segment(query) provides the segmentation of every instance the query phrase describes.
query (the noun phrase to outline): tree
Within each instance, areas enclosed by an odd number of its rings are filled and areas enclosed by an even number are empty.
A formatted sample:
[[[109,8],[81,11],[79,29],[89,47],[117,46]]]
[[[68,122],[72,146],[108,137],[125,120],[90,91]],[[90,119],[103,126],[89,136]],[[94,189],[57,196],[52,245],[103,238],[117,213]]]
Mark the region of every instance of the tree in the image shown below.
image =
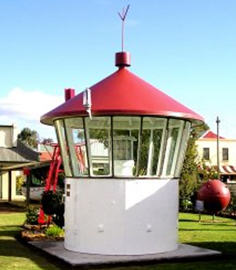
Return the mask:
[[[26,127],[27,128],[23,128],[23,130],[19,133],[18,138],[21,141],[27,145],[34,148],[37,148],[39,137],[38,133],[36,132],[38,131],[32,130],[30,129]]]
[[[209,127],[205,124],[200,125],[202,126],[198,126],[192,129],[189,140],[183,165],[183,167],[180,178],[180,185],[179,192],[180,204],[180,208],[182,205],[183,209],[187,205],[186,202],[191,200],[191,199],[194,195],[200,184],[199,167],[200,169],[200,167],[197,161],[197,157],[198,153],[197,152],[196,141],[205,131],[209,129]]]
[[[219,178],[219,174],[216,168],[217,167],[212,166],[208,166],[206,165],[204,160],[202,160],[199,167],[199,175],[202,181],[205,182],[209,180],[210,179],[217,179]]]

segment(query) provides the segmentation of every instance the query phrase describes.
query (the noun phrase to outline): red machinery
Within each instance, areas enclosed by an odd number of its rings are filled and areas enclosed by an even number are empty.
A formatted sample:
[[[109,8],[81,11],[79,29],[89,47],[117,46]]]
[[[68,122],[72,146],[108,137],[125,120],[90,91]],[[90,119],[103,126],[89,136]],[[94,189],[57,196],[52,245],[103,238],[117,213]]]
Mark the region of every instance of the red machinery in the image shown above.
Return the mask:
[[[64,172],[64,170],[60,169],[62,162],[62,160],[60,152],[60,148],[58,144],[54,143],[53,143],[49,145],[53,147],[54,147],[53,153],[51,157],[52,157],[48,173],[46,180],[45,189],[43,190],[48,191],[52,190],[54,192],[56,191],[58,180],[58,176],[60,172]],[[82,172],[85,168],[85,164],[83,152],[80,145],[77,144],[75,147],[77,157],[80,169]],[[48,218],[48,220],[45,220],[45,215],[43,210],[40,206],[40,211],[38,219],[38,223],[41,224],[50,223],[51,219],[51,217]]]
[[[230,192],[226,185],[219,180],[215,179],[214,180],[210,180],[203,184],[199,190],[197,195],[197,199],[204,202],[204,208],[208,211],[212,213],[216,213],[220,211],[225,209],[228,205],[230,201]]]
[[[59,172],[64,172],[60,168],[62,161],[60,153],[60,149],[58,144],[49,144],[54,147],[54,150],[52,156],[52,161],[51,161],[45,186],[45,191],[53,190],[54,193],[56,190],[58,179]],[[42,207],[40,207],[40,211],[38,219],[38,223],[40,224],[44,224],[47,222],[50,223],[51,219],[51,217],[50,216],[46,222],[44,213]]]

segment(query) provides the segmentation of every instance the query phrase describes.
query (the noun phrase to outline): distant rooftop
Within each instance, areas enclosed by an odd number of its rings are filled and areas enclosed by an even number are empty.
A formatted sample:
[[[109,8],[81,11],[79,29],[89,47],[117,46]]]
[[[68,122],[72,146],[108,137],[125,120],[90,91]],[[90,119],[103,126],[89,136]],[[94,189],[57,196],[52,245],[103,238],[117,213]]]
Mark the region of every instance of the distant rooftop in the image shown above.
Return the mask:
[[[216,134],[210,130],[208,131],[204,134],[203,135],[201,138],[202,139],[217,139],[217,134]],[[218,137],[221,139],[226,139],[224,137],[220,136]]]
[[[1,147],[0,148],[0,162],[10,162],[17,163],[21,162],[25,163],[33,161],[39,161],[39,153],[35,151],[28,146],[23,143],[19,140],[17,140],[17,145],[18,146],[9,148]]]
[[[38,146],[38,150],[40,153],[40,161],[48,161],[52,160],[52,157],[54,149],[53,145],[48,144],[44,144],[40,143]]]

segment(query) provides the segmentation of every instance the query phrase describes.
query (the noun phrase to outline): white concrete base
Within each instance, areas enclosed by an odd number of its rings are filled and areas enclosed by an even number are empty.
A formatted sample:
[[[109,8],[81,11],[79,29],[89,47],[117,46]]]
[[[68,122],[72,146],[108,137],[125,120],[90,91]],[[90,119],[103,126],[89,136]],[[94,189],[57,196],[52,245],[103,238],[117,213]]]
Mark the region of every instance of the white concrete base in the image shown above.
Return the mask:
[[[159,180],[150,179],[140,180],[102,179],[66,179],[65,226],[65,248],[72,251],[94,254],[121,255],[132,255],[151,254],[170,251],[177,248],[178,197],[178,180]]]

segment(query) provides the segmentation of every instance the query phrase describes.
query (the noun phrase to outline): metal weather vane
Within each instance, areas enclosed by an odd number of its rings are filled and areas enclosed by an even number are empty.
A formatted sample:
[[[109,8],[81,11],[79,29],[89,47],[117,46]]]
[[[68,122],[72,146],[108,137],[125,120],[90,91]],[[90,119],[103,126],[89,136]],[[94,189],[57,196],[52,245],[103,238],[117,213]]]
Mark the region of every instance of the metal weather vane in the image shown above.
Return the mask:
[[[118,14],[119,16],[122,21],[122,26],[121,41],[121,47],[123,52],[124,48],[124,29],[125,21],[130,5],[129,5],[125,8],[123,8],[121,14],[119,11]]]

